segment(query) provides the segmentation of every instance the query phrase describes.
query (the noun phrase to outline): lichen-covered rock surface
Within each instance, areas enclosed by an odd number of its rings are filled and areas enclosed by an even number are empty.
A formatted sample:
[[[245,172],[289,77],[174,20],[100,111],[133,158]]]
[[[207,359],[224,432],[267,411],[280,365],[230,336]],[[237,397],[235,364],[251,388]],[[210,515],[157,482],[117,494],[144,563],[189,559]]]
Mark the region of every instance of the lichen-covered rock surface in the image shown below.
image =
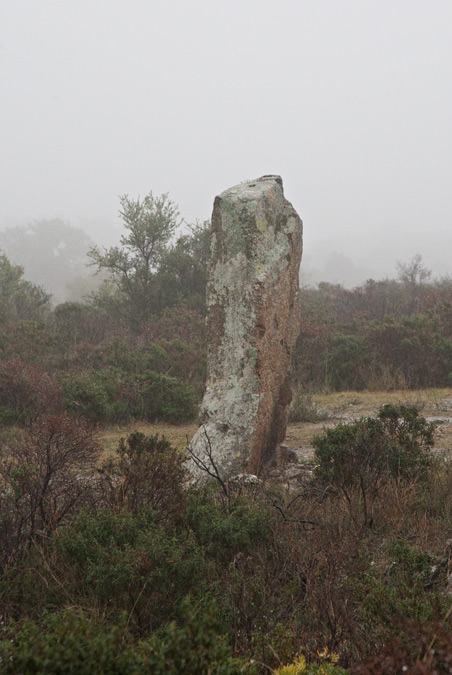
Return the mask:
[[[225,191],[215,199],[212,219],[211,242],[211,257],[208,287],[208,379],[200,416],[201,426],[190,443],[190,452],[213,470],[212,460],[223,479],[241,473],[259,474],[263,468],[273,462],[277,446],[284,440],[291,393],[289,378],[292,351],[299,332],[298,290],[302,243],[302,222],[293,207],[284,197],[282,182],[280,176],[264,176]],[[191,468],[196,477],[202,477],[204,473],[191,461]]]

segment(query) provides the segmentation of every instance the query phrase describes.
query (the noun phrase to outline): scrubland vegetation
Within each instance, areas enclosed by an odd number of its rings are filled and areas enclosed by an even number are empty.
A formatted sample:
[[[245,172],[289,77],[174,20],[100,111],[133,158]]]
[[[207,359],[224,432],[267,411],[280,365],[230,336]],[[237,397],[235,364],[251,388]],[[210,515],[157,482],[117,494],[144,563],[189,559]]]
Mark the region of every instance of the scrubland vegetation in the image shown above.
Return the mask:
[[[0,672],[9,673],[341,673],[447,673],[452,666],[450,557],[452,550],[452,471],[448,448],[435,449],[434,427],[411,402],[381,405],[376,415],[331,424],[312,441],[315,461],[289,481],[275,478],[272,471],[259,482],[188,486],[183,452],[161,435],[130,430],[130,425],[193,422],[205,381],[205,299],[208,230],[202,225],[173,241],[179,214],[169,198],[148,196],[145,200],[120,199],[126,233],[119,247],[107,250],[92,248],[88,258],[106,276],[101,286],[83,301],[53,305],[47,291],[25,280],[23,269],[0,256]],[[295,355],[293,421],[319,422],[335,416],[324,402],[327,392],[412,390],[452,385],[452,280],[431,281],[419,257],[399,266],[397,280],[370,281],[352,290],[328,284],[302,289],[300,309],[301,332]],[[114,424],[116,429],[106,448],[102,441]]]

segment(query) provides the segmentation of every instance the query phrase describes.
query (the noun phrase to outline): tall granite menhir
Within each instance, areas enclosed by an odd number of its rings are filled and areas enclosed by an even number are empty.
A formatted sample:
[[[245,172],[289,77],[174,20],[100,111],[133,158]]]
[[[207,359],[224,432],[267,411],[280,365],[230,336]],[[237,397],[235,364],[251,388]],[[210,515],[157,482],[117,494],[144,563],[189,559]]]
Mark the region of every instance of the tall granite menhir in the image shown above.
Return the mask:
[[[211,238],[211,259],[208,284],[208,379],[201,410],[200,427],[190,444],[191,453],[209,465],[209,454],[223,478],[243,473],[257,474],[274,459],[277,446],[284,440],[291,393],[289,378],[292,351],[299,332],[298,290],[302,243],[302,222],[293,207],[284,197],[281,177],[270,175],[233,187],[216,197],[213,210]],[[195,476],[201,477],[201,471],[192,462],[191,467]]]

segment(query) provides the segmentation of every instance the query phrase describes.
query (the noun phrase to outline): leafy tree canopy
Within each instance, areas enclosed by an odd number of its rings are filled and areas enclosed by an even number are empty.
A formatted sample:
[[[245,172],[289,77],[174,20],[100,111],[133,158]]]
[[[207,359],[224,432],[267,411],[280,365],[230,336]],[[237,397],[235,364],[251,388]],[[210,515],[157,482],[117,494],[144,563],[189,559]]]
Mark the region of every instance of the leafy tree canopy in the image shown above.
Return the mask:
[[[120,246],[101,250],[94,246],[89,252],[91,263],[109,274],[109,280],[94,298],[95,303],[125,318],[132,327],[139,327],[164,309],[194,296],[196,308],[204,307],[207,248],[206,227],[199,225],[192,227],[189,234],[181,236],[172,247],[171,240],[181,222],[177,205],[169,199],[168,195],[154,196],[151,191],[143,200],[129,198],[126,194],[120,198],[120,214],[127,232],[121,237]]]
[[[28,281],[23,278],[24,268],[18,265],[13,265],[5,255],[0,253],[0,321],[3,323],[13,322],[19,320],[36,320],[44,318],[50,308],[50,296],[40,287]]]

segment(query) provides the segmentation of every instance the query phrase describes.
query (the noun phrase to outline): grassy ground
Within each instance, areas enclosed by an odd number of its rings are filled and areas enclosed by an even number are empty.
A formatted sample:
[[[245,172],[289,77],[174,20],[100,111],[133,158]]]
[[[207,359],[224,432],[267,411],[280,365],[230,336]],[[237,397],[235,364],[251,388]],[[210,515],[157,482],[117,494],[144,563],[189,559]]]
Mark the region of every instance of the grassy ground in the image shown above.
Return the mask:
[[[326,419],[320,422],[301,422],[289,424],[285,441],[289,447],[296,448],[300,458],[310,459],[312,455],[312,438],[325,427],[333,426],[339,422],[351,422],[361,417],[375,414],[381,405],[387,403],[413,405],[419,408],[422,415],[431,420],[439,420],[436,435],[436,448],[441,451],[449,451],[452,447],[452,389],[405,390],[386,392],[341,392],[326,394],[312,395],[312,403]],[[121,437],[127,437],[132,431],[139,430],[148,435],[157,433],[166,436],[176,448],[183,449],[196,431],[197,427],[196,423],[181,425],[134,423],[120,427],[112,427],[102,430],[100,437],[107,455],[115,449]]]

